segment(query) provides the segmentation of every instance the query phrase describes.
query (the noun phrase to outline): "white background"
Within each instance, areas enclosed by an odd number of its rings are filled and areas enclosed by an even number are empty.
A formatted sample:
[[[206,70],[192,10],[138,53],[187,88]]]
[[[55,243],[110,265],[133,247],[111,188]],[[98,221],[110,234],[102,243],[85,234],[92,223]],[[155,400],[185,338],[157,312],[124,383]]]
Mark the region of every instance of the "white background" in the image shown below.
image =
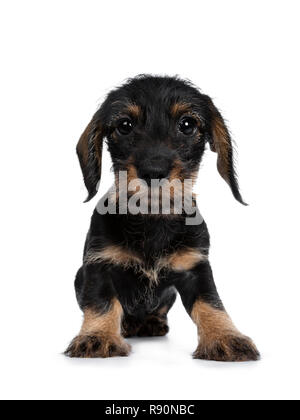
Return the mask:
[[[299,1],[239,1],[176,1],[93,1],[87,0],[31,1],[2,0],[0,8],[1,70],[1,247],[1,315],[0,376],[1,398],[21,399],[299,399],[300,349],[299,330],[299,46]],[[215,169],[216,155],[207,151],[197,186],[200,208],[210,230],[212,242],[211,260],[220,294],[230,314],[239,328],[254,339],[262,354],[262,359],[259,363],[227,364],[193,360],[190,355],[196,346],[196,329],[185,312],[179,298],[170,315],[171,334],[163,338],[132,340],[133,352],[130,357],[99,360],[70,360],[61,355],[68,343],[78,333],[82,317],[74,296],[73,279],[81,263],[82,251],[90,217],[97,200],[82,205],[86,195],[75,151],[77,139],[107,92],[127,78],[140,73],[176,74],[190,79],[214,99],[228,121],[239,151],[238,168],[242,193],[250,204],[247,208],[234,201],[229,189]],[[105,151],[101,192],[109,187],[112,179],[109,156]]]

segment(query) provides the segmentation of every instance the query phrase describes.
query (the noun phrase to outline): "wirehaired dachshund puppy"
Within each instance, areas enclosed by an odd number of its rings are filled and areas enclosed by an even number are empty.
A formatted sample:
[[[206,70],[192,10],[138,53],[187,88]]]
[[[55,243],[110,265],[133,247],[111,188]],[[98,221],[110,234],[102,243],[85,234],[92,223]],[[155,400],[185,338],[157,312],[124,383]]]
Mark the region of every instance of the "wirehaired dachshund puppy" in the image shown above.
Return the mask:
[[[230,187],[234,197],[243,204],[233,163],[233,151],[230,135],[222,117],[210,98],[202,93],[189,82],[173,77],[159,77],[148,75],[141,75],[128,81],[121,87],[109,93],[106,99],[84,131],[77,145],[77,152],[88,194],[87,202],[97,194],[101,173],[101,159],[103,139],[105,139],[112,159],[115,178],[114,195],[111,200],[111,192],[99,202],[93,214],[84,249],[83,264],[76,275],[75,286],[78,303],[85,315],[80,333],[71,343],[65,352],[67,356],[85,358],[127,356],[130,352],[130,345],[126,342],[125,337],[163,336],[168,333],[167,315],[174,302],[178,291],[185,308],[197,327],[199,342],[193,356],[197,359],[221,361],[253,361],[259,359],[259,354],[252,340],[239,332],[226,312],[216,289],[209,260],[209,234],[203,218],[195,222],[198,210],[193,196],[191,209],[176,210],[174,204],[179,193],[178,184],[171,187],[169,212],[163,210],[162,181],[178,181],[184,195],[191,193],[191,184],[186,184],[185,180],[195,181],[206,144],[217,154],[217,167],[220,174]],[[153,188],[158,194],[155,199],[144,187],[152,187],[155,180],[160,182]],[[115,206],[115,211],[102,211],[110,199]],[[141,211],[130,211],[129,201],[135,199],[135,207]],[[141,181],[135,190],[128,185],[137,180]],[[126,174],[126,182],[120,183],[121,174]],[[151,211],[155,201],[157,211]],[[142,206],[150,196],[149,202]]]

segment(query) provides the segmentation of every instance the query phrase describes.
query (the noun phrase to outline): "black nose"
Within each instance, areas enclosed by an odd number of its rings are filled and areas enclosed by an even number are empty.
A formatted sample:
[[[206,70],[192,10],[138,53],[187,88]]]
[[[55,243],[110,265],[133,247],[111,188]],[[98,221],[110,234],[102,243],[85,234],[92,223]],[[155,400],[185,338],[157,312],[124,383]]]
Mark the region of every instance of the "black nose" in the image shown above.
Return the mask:
[[[140,178],[144,180],[149,184],[151,184],[151,180],[156,179],[160,180],[168,177],[170,172],[170,165],[167,159],[149,159],[142,161],[138,166],[138,174]]]

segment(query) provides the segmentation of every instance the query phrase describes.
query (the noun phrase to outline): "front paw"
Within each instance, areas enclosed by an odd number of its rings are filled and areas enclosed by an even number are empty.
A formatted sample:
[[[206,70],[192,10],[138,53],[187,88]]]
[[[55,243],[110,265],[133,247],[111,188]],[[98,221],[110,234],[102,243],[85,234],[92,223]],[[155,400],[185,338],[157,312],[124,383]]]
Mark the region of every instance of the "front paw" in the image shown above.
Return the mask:
[[[255,345],[250,338],[240,335],[226,335],[213,340],[215,341],[207,342],[204,339],[198,346],[196,350],[193,355],[194,358],[199,359],[215,361],[232,362],[237,362],[256,361],[260,359],[260,355]]]
[[[127,343],[120,337],[108,336],[102,335],[96,336],[80,335],[75,337],[67,349],[64,354],[69,357],[74,358],[103,358],[119,356],[128,356],[132,347]]]

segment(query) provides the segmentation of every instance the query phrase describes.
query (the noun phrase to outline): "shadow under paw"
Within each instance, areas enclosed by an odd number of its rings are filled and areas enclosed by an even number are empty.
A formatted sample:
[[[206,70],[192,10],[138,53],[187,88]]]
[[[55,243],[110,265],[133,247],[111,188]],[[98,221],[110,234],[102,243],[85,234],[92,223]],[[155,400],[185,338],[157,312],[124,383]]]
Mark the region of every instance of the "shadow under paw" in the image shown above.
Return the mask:
[[[196,350],[193,355],[194,358],[199,359],[215,361],[232,362],[237,362],[256,361],[260,359],[260,355],[255,345],[250,338],[240,335],[226,335],[228,336],[221,337],[211,342],[201,342]]]
[[[64,354],[69,357],[74,358],[103,358],[121,356],[128,356],[131,348],[129,344],[124,341],[121,337],[90,336],[80,335],[75,337],[67,349]]]

